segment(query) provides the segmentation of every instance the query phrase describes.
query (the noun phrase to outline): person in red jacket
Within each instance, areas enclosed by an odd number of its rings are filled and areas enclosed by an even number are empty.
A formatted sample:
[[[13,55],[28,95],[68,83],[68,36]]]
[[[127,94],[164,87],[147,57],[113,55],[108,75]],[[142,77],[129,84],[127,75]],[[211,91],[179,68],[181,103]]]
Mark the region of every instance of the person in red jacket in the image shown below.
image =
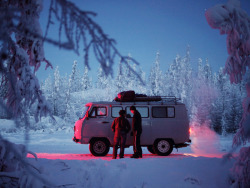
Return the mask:
[[[142,158],[142,150],[140,142],[140,138],[142,133],[142,123],[141,114],[137,111],[135,106],[131,106],[130,109],[131,113],[133,114],[132,125],[133,141],[133,146],[134,154],[130,157],[133,158]]]
[[[119,156],[120,158],[124,158],[124,149],[126,141],[127,135],[131,128],[129,122],[125,117],[126,113],[125,110],[120,110],[119,115],[121,116],[116,118],[115,118],[113,122],[111,127],[113,132],[115,133],[114,136],[113,156],[113,159],[116,159],[117,156],[117,152],[119,144],[120,144],[120,152]]]

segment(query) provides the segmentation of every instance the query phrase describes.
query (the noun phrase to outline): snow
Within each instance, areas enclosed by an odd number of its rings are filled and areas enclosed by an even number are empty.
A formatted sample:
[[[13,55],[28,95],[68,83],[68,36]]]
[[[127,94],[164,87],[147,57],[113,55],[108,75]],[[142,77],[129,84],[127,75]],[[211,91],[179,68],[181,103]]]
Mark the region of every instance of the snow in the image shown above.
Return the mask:
[[[34,160],[30,159],[30,162],[37,166],[37,162],[39,168],[43,168],[43,173],[49,177],[49,180],[57,186],[62,185],[73,185],[69,187],[167,187],[227,187],[227,180],[228,170],[231,166],[231,162],[224,165],[221,164],[221,159],[213,158],[209,158],[197,157],[199,158],[178,156],[173,155],[172,157],[159,158],[133,159],[128,158],[108,161],[100,159],[80,160],[61,160],[39,159],[39,163]]]
[[[30,131],[30,141],[27,150],[37,153],[37,161],[32,155],[28,154],[28,162],[40,170],[44,178],[49,180],[54,186],[77,187],[117,187],[121,188],[130,187],[193,187],[229,187],[230,169],[233,167],[234,159],[226,161],[221,157],[231,149],[232,140],[232,136],[225,137],[219,136],[209,129],[204,127],[202,128],[196,128],[192,127],[192,143],[190,147],[174,149],[171,155],[165,157],[154,155],[149,153],[146,148],[143,148],[143,159],[131,159],[130,156],[133,152],[132,147],[125,149],[125,159],[120,159],[112,160],[112,147],[106,157],[96,157],[91,155],[87,145],[76,144],[72,141],[73,129],[68,129],[56,131],[52,129],[44,132],[40,131]],[[24,133],[19,131],[8,133],[2,129],[3,125],[12,125],[11,121],[0,120],[0,128],[2,136],[12,142],[18,144],[24,144]]]
[[[16,126],[14,121],[6,119],[1,119],[0,122],[0,132],[15,132],[16,130]]]

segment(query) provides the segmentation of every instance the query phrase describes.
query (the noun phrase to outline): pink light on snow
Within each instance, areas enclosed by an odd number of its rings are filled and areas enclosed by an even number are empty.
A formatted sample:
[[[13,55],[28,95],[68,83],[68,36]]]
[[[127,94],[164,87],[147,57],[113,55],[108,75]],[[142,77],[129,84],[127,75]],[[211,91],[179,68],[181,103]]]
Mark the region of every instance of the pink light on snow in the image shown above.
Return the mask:
[[[219,150],[220,148],[220,144],[218,135],[207,126],[205,125],[201,126],[191,126],[191,131],[190,133],[192,142],[191,147],[191,151],[192,149],[193,153],[186,153],[184,154],[188,156],[199,157],[211,157],[222,158],[222,156],[226,153]]]
[[[109,154],[103,157],[96,157],[91,154],[69,154],[51,153],[36,153],[38,159],[42,159],[57,160],[97,160],[102,160],[111,161],[112,159],[112,154]],[[143,158],[142,159],[146,159],[161,158],[180,158],[192,156],[193,157],[199,157],[195,155],[190,153],[184,154],[179,154],[172,153],[171,155],[167,156],[160,156],[153,154],[143,154]],[[125,154],[124,159],[129,159],[130,161],[130,157],[133,154]],[[28,154],[27,157],[30,158],[34,158],[34,156],[30,154]],[[115,160],[120,160],[119,157]],[[131,159],[131,160],[135,160],[133,159]],[[140,160],[142,160],[141,159],[137,159]]]
[[[90,154],[69,154],[53,153],[36,153],[37,157],[37,158],[41,158],[53,160],[58,160],[56,159],[63,160],[88,160],[95,159],[110,160],[112,159],[112,155],[110,154],[104,157],[96,157]],[[29,154],[26,156],[29,158],[34,158],[34,156]]]

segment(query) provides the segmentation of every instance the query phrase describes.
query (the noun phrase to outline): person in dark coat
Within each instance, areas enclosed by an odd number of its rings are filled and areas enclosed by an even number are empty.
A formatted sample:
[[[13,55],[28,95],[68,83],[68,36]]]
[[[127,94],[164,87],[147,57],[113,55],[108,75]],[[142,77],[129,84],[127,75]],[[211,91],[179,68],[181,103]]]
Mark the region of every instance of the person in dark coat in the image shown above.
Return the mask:
[[[142,151],[140,143],[140,139],[142,132],[142,123],[141,114],[137,111],[135,106],[131,106],[130,109],[130,110],[133,115],[132,124],[133,142],[133,146],[134,154],[130,157],[133,158],[142,158]]]
[[[124,158],[124,151],[127,135],[131,128],[129,121],[125,118],[126,113],[125,110],[120,110],[119,115],[121,116],[116,118],[115,118],[113,122],[111,127],[113,132],[115,133],[114,136],[113,156],[113,159],[116,159],[117,155],[117,152],[119,144],[120,144],[120,152],[119,156],[120,158]]]

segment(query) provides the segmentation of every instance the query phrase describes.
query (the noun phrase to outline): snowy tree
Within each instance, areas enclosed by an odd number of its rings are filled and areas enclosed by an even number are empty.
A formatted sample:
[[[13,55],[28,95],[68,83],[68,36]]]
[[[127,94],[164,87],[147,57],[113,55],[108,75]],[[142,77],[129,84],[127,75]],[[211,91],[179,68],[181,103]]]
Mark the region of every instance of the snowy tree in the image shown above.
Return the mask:
[[[65,94],[65,106],[62,118],[64,118],[65,121],[70,122],[73,124],[75,119],[77,118],[76,116],[76,112],[74,107],[77,105],[75,104],[80,102],[76,101],[75,101],[73,96],[72,95],[73,93],[82,90],[82,91],[86,90],[85,91],[90,88],[90,85],[88,75],[88,69],[86,65],[84,75],[82,79],[84,82],[82,82],[84,88],[82,88],[81,83],[81,81],[78,69],[77,68],[77,61],[74,61],[73,65],[72,66],[72,71],[70,76],[69,77],[67,84],[66,84],[67,86]],[[83,79],[84,77],[84,80]]]
[[[142,84],[145,83],[146,83],[146,73],[141,69],[143,68],[139,67],[138,73],[141,77],[142,81],[141,83],[137,78],[137,84],[136,88],[137,88],[136,90],[138,93],[145,94],[147,93],[147,89],[146,84]]]
[[[46,97],[47,100],[51,100],[52,92],[53,91],[52,78],[50,74],[45,80],[43,84],[41,84],[41,88],[43,92]]]
[[[221,134],[225,135],[229,133],[234,133],[238,129],[238,125],[240,121],[240,117],[242,116],[242,108],[240,104],[241,104],[242,96],[242,92],[244,92],[245,91],[241,89],[241,84],[235,84],[231,85],[227,75],[226,76],[223,72],[223,71],[222,67],[219,71],[218,75],[216,77],[215,84],[217,91],[217,97],[213,104],[212,103],[212,107],[210,115],[212,123],[212,125],[215,131]]]
[[[179,55],[177,55],[173,62],[168,70],[165,75],[164,90],[165,94],[171,96],[175,96],[181,98],[182,101],[187,105],[189,113],[191,112],[192,101],[190,100],[191,96],[192,86],[192,71],[190,63],[190,48],[191,47],[187,46],[186,53],[184,57],[182,57]]]
[[[125,87],[125,75],[123,66],[120,60],[119,64],[116,77],[115,81],[116,91],[117,93],[123,91]]]
[[[69,120],[70,119],[70,115],[73,114],[73,109],[71,103],[71,94],[74,90],[74,85],[76,73],[77,60],[76,62],[75,60],[72,66],[72,72],[70,76],[68,81],[68,85],[67,90],[65,94],[66,95],[65,98],[65,109],[64,116],[63,116],[65,120]]]
[[[84,71],[81,81],[81,85],[79,89],[84,91],[89,90],[92,86],[91,82],[92,82],[89,76],[89,70],[87,66],[84,66]]]
[[[203,61],[200,57],[198,60],[198,71],[197,75],[198,79],[203,79],[204,78],[203,71],[203,63],[202,65]]]
[[[204,73],[205,81],[207,84],[211,84],[213,80],[212,71],[210,65],[208,61],[208,59],[206,59],[206,63],[203,69],[204,69]]]
[[[163,95],[163,77],[162,72],[160,66],[160,54],[158,51],[156,54],[156,59],[154,63],[153,62],[153,67],[151,69],[150,73],[149,82],[150,94],[154,96],[159,96]]]
[[[179,93],[178,82],[177,84],[178,80],[180,71],[180,63],[181,59],[180,55],[177,55],[173,62],[170,66],[167,72],[166,73],[166,80],[168,84],[166,85],[167,87],[165,89],[165,93],[170,96],[175,96],[180,97]]]
[[[132,58],[131,54],[128,54],[127,64],[133,69],[127,68],[129,67],[124,67],[124,86],[123,90],[134,90],[136,85],[137,85],[137,80],[134,75],[133,72],[136,72],[136,67],[134,63],[133,63],[131,59],[132,59]]]
[[[101,68],[103,67],[99,67],[97,75],[97,80],[96,87],[100,89],[104,89],[108,87],[109,84],[111,84],[111,80],[110,77],[105,74],[103,69]]]
[[[72,71],[70,76],[71,82],[71,89],[70,87],[71,92],[73,92],[80,91],[81,87],[81,79],[80,72],[77,65],[77,61],[74,61],[72,67]],[[86,65],[85,67],[87,67]]]
[[[214,101],[217,96],[217,94],[216,90],[212,84],[207,83],[206,74],[207,76],[207,71],[204,67],[202,63],[202,59],[198,58],[198,68],[197,77],[194,77],[193,80],[191,99],[193,102],[191,112],[192,116],[191,117],[191,121],[192,123],[200,126],[200,125],[211,126],[210,114],[212,107],[212,105]]]
[[[221,68],[218,73],[215,77],[215,85],[217,92],[217,96],[216,100],[212,103],[212,106],[210,114],[210,118],[212,122],[212,126],[215,131],[220,134],[225,134],[225,130],[223,126],[223,118],[224,112],[226,108],[226,102],[228,87],[229,87],[226,75],[224,75],[223,70],[222,68]]]
[[[7,93],[7,83],[3,81],[1,82],[0,83],[0,98],[3,99],[6,97]],[[0,75],[0,81],[3,80],[1,73]]]
[[[8,84],[7,83],[9,82],[1,81],[3,78],[1,74],[0,75],[0,119],[3,118],[3,119],[6,118],[8,119],[11,118],[11,114],[7,112],[6,111],[4,108],[4,103],[2,103],[5,99],[7,95],[8,87],[7,88]]]
[[[186,50],[186,54],[185,55],[182,59],[181,62],[181,72],[178,74],[182,75],[180,77],[180,82],[179,84],[182,89],[181,94],[180,92],[180,97],[183,102],[187,105],[188,110],[190,110],[192,105],[192,101],[190,100],[192,93],[193,86],[192,85],[192,72],[193,72],[191,67],[190,56],[190,46],[187,46]]]
[[[138,86],[140,85],[140,81],[138,80],[134,74],[130,73],[129,75],[131,76],[127,76],[125,77],[127,81],[128,86],[127,84],[127,90],[135,90],[135,92],[138,92]],[[133,63],[131,66],[134,72],[137,72],[137,69],[136,64]]]
[[[53,110],[53,114],[57,116],[59,115],[59,107],[60,109],[59,105],[61,104],[59,100],[63,97],[61,95],[62,93],[60,89],[61,89],[61,80],[59,71],[59,67],[57,66],[54,72],[53,86],[52,95],[52,102]]]
[[[232,83],[239,83],[242,79],[246,72],[250,67],[250,19],[245,11],[241,9],[240,0],[230,0],[225,4],[221,5],[217,5],[207,10],[206,13],[207,22],[212,28],[219,29],[221,34],[227,34],[227,49],[229,55],[226,62],[225,71],[229,76]],[[246,148],[242,148],[238,159],[233,170],[234,171],[235,179],[234,185],[241,187],[250,187],[250,162],[250,147]],[[246,86],[247,95],[243,102],[243,115],[239,125],[239,129],[236,135],[235,135],[233,144],[238,145],[246,143],[246,141],[250,141],[250,80],[249,77]]]
[[[129,90],[133,90],[137,93],[146,93],[145,82],[145,72],[142,71],[140,67],[139,67],[129,59],[128,58],[127,62],[132,68],[133,72],[132,72],[131,70],[124,66],[124,63],[120,62],[117,70],[116,77],[114,83],[115,88],[115,92],[118,93],[122,91]],[[134,72],[139,75],[140,75],[140,79],[133,74],[133,73]],[[131,58],[131,55],[130,54],[127,56]]]
[[[127,57],[121,55],[114,45],[115,41],[111,39],[104,33],[102,29],[92,18],[95,14],[92,12],[82,11],[72,3],[66,0],[56,0],[50,1],[49,18],[44,37],[39,22],[39,18],[42,7],[42,0],[36,0],[23,1],[17,0],[5,0],[0,2],[0,74],[3,75],[3,80],[8,86],[8,90],[6,100],[1,100],[1,106],[7,111],[12,113],[14,118],[22,118],[21,121],[17,121],[17,125],[22,122],[26,128],[25,143],[28,143],[29,137],[28,131],[30,126],[29,115],[29,110],[32,105],[36,105],[34,117],[38,121],[39,118],[49,113],[49,106],[40,88],[39,82],[35,74],[43,62],[46,63],[46,67],[52,67],[51,63],[45,58],[43,47],[44,42],[50,43],[56,46],[67,50],[71,50],[78,54],[81,45],[84,49],[84,55],[85,63],[89,68],[88,55],[91,49],[106,74],[112,74],[112,67],[116,58],[120,58],[128,66],[126,62]],[[28,165],[22,161],[22,157],[16,148],[12,147],[4,142],[0,134],[0,140],[4,148],[9,149],[13,152],[15,156],[23,165],[21,165],[27,174],[26,182],[32,182],[33,176],[27,176],[32,173]],[[49,37],[50,25],[56,22],[58,23],[58,39]],[[6,163],[10,161],[6,161],[1,154],[0,160]],[[109,65],[105,64],[108,60]],[[135,59],[131,59],[136,63]],[[39,177],[37,174],[35,177]]]
[[[242,116],[242,107],[240,102],[242,99],[241,100],[241,95],[239,94],[240,88],[239,90],[239,85],[233,84],[233,86],[232,84],[228,93],[230,94],[226,97],[228,98],[227,103],[227,107],[224,113],[224,117],[223,121],[226,133],[236,133],[237,129],[238,131],[240,121]]]

